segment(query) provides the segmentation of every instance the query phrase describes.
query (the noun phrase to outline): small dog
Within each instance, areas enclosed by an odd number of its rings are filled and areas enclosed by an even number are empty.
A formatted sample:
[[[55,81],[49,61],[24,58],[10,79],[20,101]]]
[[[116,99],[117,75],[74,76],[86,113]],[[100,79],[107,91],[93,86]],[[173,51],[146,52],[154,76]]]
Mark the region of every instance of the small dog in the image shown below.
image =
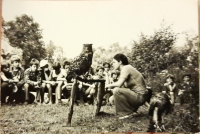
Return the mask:
[[[163,132],[165,129],[163,121],[163,116],[164,112],[166,114],[170,113],[171,109],[171,106],[170,99],[167,94],[161,93],[156,94],[154,97],[153,96],[150,103],[149,114],[150,118],[151,116],[148,132],[152,132],[157,131]]]

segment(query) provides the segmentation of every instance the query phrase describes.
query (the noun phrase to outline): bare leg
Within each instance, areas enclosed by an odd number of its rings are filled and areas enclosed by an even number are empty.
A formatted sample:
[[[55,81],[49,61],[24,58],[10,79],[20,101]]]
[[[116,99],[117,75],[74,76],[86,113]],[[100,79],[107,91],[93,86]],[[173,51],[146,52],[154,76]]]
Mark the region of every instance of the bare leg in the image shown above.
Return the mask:
[[[28,101],[29,99],[29,84],[25,83],[24,85],[25,97],[25,101]]]
[[[53,100],[52,102],[52,88],[50,84],[47,84],[48,91],[48,95],[50,102],[49,100],[49,104],[52,104]]]
[[[64,81],[58,81],[58,85],[56,87],[56,103],[59,103],[57,102],[61,101],[62,88],[63,82]]]

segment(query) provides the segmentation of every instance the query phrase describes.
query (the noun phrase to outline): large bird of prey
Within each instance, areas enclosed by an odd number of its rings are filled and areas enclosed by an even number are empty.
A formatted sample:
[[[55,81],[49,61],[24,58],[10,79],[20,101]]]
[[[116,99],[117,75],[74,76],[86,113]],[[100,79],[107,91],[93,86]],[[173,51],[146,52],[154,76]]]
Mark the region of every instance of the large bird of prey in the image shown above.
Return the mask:
[[[67,75],[66,79],[69,83],[71,80],[71,79],[77,76],[83,75],[90,69],[92,62],[93,52],[92,48],[92,44],[83,44],[83,48],[82,51],[79,56],[78,56],[74,58],[69,66]]]

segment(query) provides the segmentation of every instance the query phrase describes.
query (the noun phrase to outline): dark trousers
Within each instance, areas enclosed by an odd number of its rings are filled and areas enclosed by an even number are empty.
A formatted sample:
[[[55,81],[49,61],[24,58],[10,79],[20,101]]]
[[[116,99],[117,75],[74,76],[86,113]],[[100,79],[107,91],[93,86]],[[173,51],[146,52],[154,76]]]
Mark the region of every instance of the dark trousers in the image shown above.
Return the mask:
[[[18,88],[18,90],[15,94],[14,98],[17,104],[18,103],[20,103],[18,102],[22,103],[24,98],[24,93],[22,89],[22,88],[24,84],[25,83],[18,83],[16,84]]]
[[[1,103],[5,103],[5,100],[8,95],[10,100],[14,99],[14,94],[16,93],[13,93],[13,90],[14,84],[6,82],[2,82],[1,85]]]

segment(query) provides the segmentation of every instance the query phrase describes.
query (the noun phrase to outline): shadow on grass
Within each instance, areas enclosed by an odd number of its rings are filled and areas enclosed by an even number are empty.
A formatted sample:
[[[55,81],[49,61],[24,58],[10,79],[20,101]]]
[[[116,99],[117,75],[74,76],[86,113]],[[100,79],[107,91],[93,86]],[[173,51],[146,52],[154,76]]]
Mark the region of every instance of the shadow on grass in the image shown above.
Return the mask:
[[[97,117],[114,117],[115,115],[116,114],[107,113],[102,111],[98,113]]]

